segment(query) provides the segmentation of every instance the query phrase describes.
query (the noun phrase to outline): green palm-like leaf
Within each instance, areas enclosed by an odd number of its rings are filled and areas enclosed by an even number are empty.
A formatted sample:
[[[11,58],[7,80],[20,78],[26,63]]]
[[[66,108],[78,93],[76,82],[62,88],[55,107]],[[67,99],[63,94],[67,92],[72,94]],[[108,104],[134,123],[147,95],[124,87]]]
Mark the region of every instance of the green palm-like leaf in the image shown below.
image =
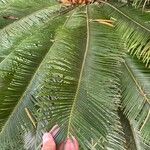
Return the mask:
[[[0,137],[2,148],[0,149],[5,149],[3,146],[6,146],[5,141],[12,139],[8,147],[11,147],[11,143],[19,144],[16,142],[18,138],[21,126],[25,124],[30,125],[29,119],[26,113],[25,114],[25,109],[28,105],[32,108],[33,107],[32,103],[30,99],[30,92],[32,93],[33,88],[32,85],[35,81],[34,80],[37,71],[41,63],[53,42],[52,41],[54,36],[54,32],[56,28],[63,22],[64,17],[59,18],[54,20],[54,17],[60,16],[54,13],[58,11],[56,6],[54,6],[48,9],[42,13],[43,11],[38,12],[33,15],[27,17],[14,23],[0,31],[1,37],[3,37],[1,44],[1,51],[2,57],[0,65],[0,125],[0,131],[1,129]],[[38,25],[42,24],[41,29],[37,28],[37,30],[32,30],[36,28],[34,24]],[[22,21],[24,25],[27,21],[26,26],[22,26]],[[16,33],[11,31],[17,31],[18,34],[14,34]],[[44,19],[47,23],[49,24],[44,24]],[[16,125],[16,122],[20,122],[21,123]],[[30,25],[28,23],[30,19]],[[42,17],[43,21],[41,22]]]
[[[6,26],[4,29],[0,30],[0,35],[2,39],[1,38],[0,45],[0,50],[1,48],[0,55],[0,61],[1,61],[14,49],[13,46],[19,44],[21,40],[23,40],[29,36],[31,36],[32,32],[38,31],[41,28],[45,26],[50,23],[53,19],[61,15],[65,10],[60,11],[60,6],[56,6],[49,7],[38,11],[18,21],[13,23],[13,24]]]
[[[51,118],[49,121],[50,128],[55,122],[59,123],[62,127],[64,135],[63,138],[67,135],[78,135],[81,146],[85,149],[93,147],[93,149],[111,147],[116,147],[117,149],[121,149],[121,145],[115,141],[112,137],[119,139],[121,136],[116,132],[120,132],[115,128],[114,123],[119,129],[119,123],[116,111],[116,106],[118,94],[117,84],[118,80],[114,78],[119,75],[117,67],[121,59],[121,55],[118,50],[119,47],[117,45],[118,39],[116,35],[109,34],[109,32],[113,33],[113,29],[101,26],[101,28],[94,23],[89,23],[90,18],[88,10],[85,14],[85,7],[83,11],[75,10],[64,25],[62,29],[59,30],[53,45],[40,65],[41,59],[38,58],[44,54],[36,53],[34,48],[28,51],[23,49],[24,45],[18,45],[13,51],[9,52],[9,50],[12,45],[16,45],[17,39],[19,40],[23,39],[23,44],[28,45],[34,42],[35,37],[40,37],[36,40],[41,40],[41,36],[36,35],[28,39],[24,40],[23,37],[27,36],[33,30],[31,25],[25,30],[28,34],[18,35],[12,39],[12,43],[6,47],[6,40],[5,35],[2,42],[2,47],[8,51],[8,56],[1,61],[2,82],[4,85],[2,88],[2,102],[1,114],[2,118],[1,129],[1,149],[6,149],[7,146],[12,148],[19,143],[31,148],[35,146],[42,132],[41,124],[44,124],[40,117],[45,118]],[[37,123],[37,129],[34,129],[35,125],[25,110],[33,111],[32,96],[38,99],[40,114],[36,117]],[[7,36],[5,31],[14,26],[21,34],[24,29],[15,27],[21,22],[19,21],[7,27],[0,32]],[[116,37],[108,46],[103,43],[94,46],[98,40],[104,41],[112,37]],[[104,39],[98,39],[95,41],[95,36],[97,37],[101,35],[105,36]],[[57,100],[52,107],[53,101],[48,101],[52,98],[57,99]],[[100,80],[93,81],[94,73]],[[21,136],[21,143],[14,141]],[[6,117],[4,115],[4,106],[7,111]],[[106,140],[107,136],[110,142],[106,145]],[[51,6],[51,13],[53,8],[55,12],[57,7],[52,7]],[[92,72],[88,76],[85,74],[87,71]],[[109,71],[105,70],[106,65],[110,68]],[[15,122],[21,122],[15,127],[14,129]],[[38,27],[40,27],[39,23],[43,24],[43,22],[37,22]],[[98,54],[99,50],[101,50],[102,54]],[[110,45],[114,49],[110,50]],[[97,123],[93,121],[97,118]],[[81,135],[79,130],[83,130]],[[29,18],[27,16],[23,21]],[[113,73],[114,68],[117,70]],[[36,91],[37,84],[39,87]],[[10,139],[15,136],[14,140]],[[31,138],[34,139],[32,144]],[[5,68],[6,63],[8,69]],[[108,75],[103,77],[103,74]],[[91,137],[91,132],[94,135]],[[27,79],[29,82],[25,83]],[[104,88],[101,87],[105,84]],[[9,96],[5,96],[9,93]],[[44,126],[48,128],[48,125]],[[14,69],[11,67],[15,66]],[[46,22],[48,22],[46,17]],[[39,73],[40,75],[38,80]]]
[[[149,24],[140,20],[149,20],[145,14],[134,19],[135,14],[129,14],[130,11],[128,7],[120,8],[113,4],[106,3],[104,7],[100,5],[95,4],[76,6],[63,6],[54,0],[0,0],[0,98],[0,150],[40,150],[41,146],[43,133],[50,130],[57,123],[60,127],[60,131],[55,139],[58,144],[67,137],[75,136],[78,140],[80,145],[80,150],[145,150],[149,149],[150,134],[149,129],[149,82],[149,70],[144,67],[139,60],[134,60],[124,55],[124,46],[134,55],[145,62],[148,67],[149,63]],[[106,21],[110,16],[116,19],[116,27]],[[126,31],[123,37],[125,42],[123,44],[119,31]],[[17,17],[16,20],[7,19],[7,15]],[[106,15],[106,11],[113,10],[113,14]],[[125,117],[121,111],[120,106],[122,106],[124,111]],[[100,23],[95,21],[99,19],[103,21]],[[133,79],[134,76],[137,82]],[[143,90],[143,95],[140,94]]]
[[[113,133],[119,128],[119,123],[116,111],[116,105],[119,94],[117,86],[118,80],[119,70],[118,70],[121,59],[121,54],[117,43],[119,39],[117,37],[113,32],[114,32],[113,28],[105,26],[98,26],[98,23],[90,22],[89,21],[99,16],[100,18],[100,13],[96,14],[96,8],[86,7],[86,12],[77,9],[65,24],[63,29],[58,32],[54,45],[51,47],[49,59],[47,63],[44,72],[48,71],[42,89],[39,90],[38,98],[39,114],[36,116],[40,116],[39,121],[46,126],[52,127],[56,123],[60,125],[63,130],[58,138],[63,138],[74,135],[78,136],[82,149],[106,149],[106,147],[117,149],[123,149],[121,142],[117,143],[114,139],[121,140],[121,135]],[[109,141],[108,146],[105,140],[108,134]],[[111,41],[108,44],[107,41]]]
[[[107,12],[111,18],[112,16],[116,21],[116,27],[118,31],[119,29],[120,34],[123,39],[130,54],[134,56],[134,55],[141,60],[149,67],[150,61],[150,40],[149,42],[150,36],[150,26],[149,22],[150,18],[150,15],[144,14],[143,14],[139,11],[136,10],[132,8],[126,7],[122,7],[118,5],[114,4],[110,4],[106,3],[106,4],[104,7],[104,11],[108,11]]]
[[[123,64],[122,70],[123,68],[122,81],[122,103],[124,110],[124,112],[128,117],[131,123],[136,124],[136,128],[142,133],[144,140],[148,140],[146,141],[148,142],[150,138],[150,131],[149,133],[150,127],[150,82],[150,70],[146,68],[141,64],[140,64],[138,60],[129,57],[128,56]]]
[[[2,28],[9,24],[30,14],[43,8],[46,8],[51,6],[55,4],[57,4],[55,0],[28,0],[24,1],[20,0],[8,0],[10,1],[4,0],[0,0],[0,28]],[[16,20],[14,19],[7,19],[8,16],[12,16],[16,18]]]

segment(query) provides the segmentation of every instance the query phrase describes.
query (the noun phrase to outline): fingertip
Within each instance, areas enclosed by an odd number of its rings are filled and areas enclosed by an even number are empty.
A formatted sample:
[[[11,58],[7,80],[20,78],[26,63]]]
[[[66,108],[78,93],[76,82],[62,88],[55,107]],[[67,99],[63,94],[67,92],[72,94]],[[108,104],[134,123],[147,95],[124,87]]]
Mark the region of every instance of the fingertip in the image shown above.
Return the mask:
[[[50,133],[54,138],[58,132],[59,132],[60,128],[57,123],[56,126],[55,124],[51,130],[50,129]]]
[[[50,139],[51,141],[52,135],[50,133],[46,132],[45,134],[44,132],[42,139],[43,139],[43,143],[45,143],[49,141]]]

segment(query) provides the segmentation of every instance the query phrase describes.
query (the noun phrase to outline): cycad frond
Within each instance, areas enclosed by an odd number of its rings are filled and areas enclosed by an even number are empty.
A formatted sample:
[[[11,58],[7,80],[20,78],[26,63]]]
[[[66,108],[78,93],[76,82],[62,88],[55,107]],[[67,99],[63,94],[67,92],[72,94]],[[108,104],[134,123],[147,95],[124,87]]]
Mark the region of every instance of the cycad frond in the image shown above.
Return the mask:
[[[141,65],[137,59],[134,59],[129,56],[128,56],[123,64],[122,69],[123,67],[122,82],[122,105],[124,109],[124,112],[130,120],[131,124],[134,123],[134,127],[138,129],[141,133],[145,141],[150,142],[149,140],[150,138],[150,104],[150,70],[145,68],[142,64]]]
[[[50,5],[57,4],[53,6],[48,6],[49,0],[33,0],[29,1],[19,0],[0,0],[0,16],[9,12],[9,8],[12,7],[10,12],[14,13],[14,9],[16,9],[16,14],[26,12],[18,19],[9,25],[10,21],[2,23],[3,28],[0,31],[0,125],[0,150],[25,150],[39,150],[41,146],[43,132],[50,130],[53,125],[58,124],[61,130],[55,139],[58,144],[67,137],[76,136],[80,144],[80,150],[128,150],[127,144],[128,144],[123,127],[120,115],[118,115],[118,106],[120,106],[120,82],[122,58],[124,55],[123,49],[124,45],[122,43],[114,25],[105,23],[101,24],[93,20],[106,20],[102,7],[98,7],[94,4],[86,6],[70,7],[62,7],[54,0],[51,1]],[[148,141],[149,133],[146,133],[149,127],[146,120],[148,119],[147,105],[140,95],[139,96],[142,115],[130,116],[130,110],[137,105],[129,106],[128,102],[122,103],[125,108],[129,120],[137,121],[138,128],[132,124],[131,127],[140,130],[145,141]],[[139,25],[137,20],[130,19],[120,12],[116,7],[109,4],[114,11],[114,15],[118,22],[118,27],[120,31],[124,31],[126,27],[130,27],[132,23],[135,29]],[[136,38],[136,42],[131,42],[126,34],[124,36],[126,42],[131,52],[130,42],[133,44],[141,43],[140,39]],[[130,75],[129,80],[133,85],[133,89],[137,88]],[[141,69],[133,63],[131,65],[136,71]],[[126,101],[126,95],[129,94],[124,89],[123,93]],[[139,26],[136,34],[140,35],[138,31],[144,31]],[[148,57],[148,55],[140,50],[142,56]],[[139,91],[135,91],[134,95],[130,97],[135,98]],[[63,14],[72,10],[68,15]],[[133,33],[128,31],[131,38]],[[150,49],[147,45],[143,49]],[[126,83],[126,76],[122,79]],[[126,75],[129,71],[124,69]],[[123,29],[119,25],[124,24]],[[142,111],[142,105],[146,109]],[[138,45],[137,47],[141,50],[142,48]],[[134,54],[138,57],[136,50]],[[29,5],[32,9],[29,11]],[[121,14],[123,16],[120,21]],[[143,43],[147,44],[145,40]]]
[[[11,0],[7,1],[9,0],[0,0],[0,29],[11,23],[24,17],[30,14],[43,8],[49,7],[53,5],[58,4],[55,0],[16,0],[18,1]],[[10,19],[13,18],[15,19]]]
[[[33,129],[33,125],[35,125],[31,121],[25,108],[27,107],[31,111],[33,108],[31,97],[32,93],[36,87],[35,87],[38,83],[36,71],[37,71],[41,63],[48,51],[53,42],[51,41],[54,37],[55,29],[60,26],[64,21],[65,17],[61,16],[61,18],[54,19],[56,9],[53,10],[54,7],[51,7],[49,16],[45,15],[48,13],[44,12],[45,18],[39,14],[35,14],[24,19],[25,20],[20,20],[7,27],[0,31],[1,38],[3,34],[3,39],[0,44],[1,48],[1,52],[3,55],[5,51],[7,55],[1,60],[0,65],[0,132],[0,150],[6,150],[7,148],[12,149],[16,146],[21,144],[24,140],[21,137],[22,134],[24,134],[24,128],[27,130],[31,128]],[[37,25],[35,24],[42,24],[41,28],[37,30],[33,30],[32,27]],[[39,20],[43,17],[49,24],[45,24]],[[26,22],[29,19],[31,24],[26,23],[26,27],[22,25],[22,22]],[[10,29],[14,29],[13,31],[18,31],[17,34]],[[13,35],[13,38],[10,36]]]
[[[85,13],[84,8],[77,9],[65,24],[63,28],[57,34],[54,45],[51,47],[48,61],[45,65],[44,73],[46,71],[45,81],[40,89],[36,98],[39,109],[37,117],[39,127],[37,132],[41,132],[46,126],[48,131],[56,122],[62,128],[61,133],[56,137],[60,140],[63,139],[67,136],[77,136],[81,146],[81,149],[87,150],[88,149],[112,149],[119,150],[124,149],[122,145],[123,141],[121,134],[119,134],[118,129],[121,131],[116,111],[117,104],[119,99],[119,92],[117,86],[119,79],[118,77],[120,73],[118,67],[119,69],[121,58],[121,52],[119,52],[119,47],[117,43],[119,39],[114,32],[113,28],[90,21],[90,20],[101,16],[101,14],[96,12],[96,8],[91,6],[88,10],[88,6]],[[108,136],[108,144],[106,140]],[[83,11],[79,10],[83,9]]]
[[[58,5],[54,6],[48,7],[47,8],[39,10],[40,11],[35,12],[32,14],[7,26],[1,30],[0,31],[0,38],[1,36],[0,45],[0,62],[7,57],[8,54],[13,51],[15,46],[13,45],[18,45],[21,41],[27,38],[37,31],[48,24],[50,25],[52,20],[57,17],[61,15],[66,11],[69,11],[69,9],[65,9],[60,10],[60,6],[56,6]]]
[[[119,32],[121,36],[125,42],[127,48],[131,55],[135,55],[138,59],[142,60],[149,68],[150,62],[150,23],[149,25],[150,16],[146,14],[143,13],[143,15],[141,12],[129,7],[123,7],[112,4],[105,3],[107,4],[104,6],[104,10],[108,13],[110,17],[113,17],[116,21],[116,29],[120,31]]]

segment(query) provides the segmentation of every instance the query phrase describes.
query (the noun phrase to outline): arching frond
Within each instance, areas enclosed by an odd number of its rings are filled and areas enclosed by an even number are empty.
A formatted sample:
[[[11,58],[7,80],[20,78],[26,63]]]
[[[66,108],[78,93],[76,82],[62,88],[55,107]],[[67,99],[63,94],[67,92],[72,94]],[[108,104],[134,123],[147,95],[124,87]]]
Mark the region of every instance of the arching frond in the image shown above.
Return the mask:
[[[0,0],[0,29],[11,23],[24,17],[34,12],[43,8],[49,7],[55,4],[58,4],[57,1],[53,0]]]
[[[129,56],[125,59],[125,61],[122,67],[123,71],[122,78],[122,105],[124,109],[124,112],[130,120],[131,124],[134,123],[134,128],[137,128],[141,133],[145,141],[149,143],[150,135],[150,131],[149,133],[150,127],[150,70],[145,68],[142,64],[140,64],[138,60],[134,59]]]
[[[149,81],[148,70],[137,60],[132,60],[129,56],[123,61],[124,53],[124,44],[131,53],[149,66],[149,21],[147,15],[139,16],[134,19],[136,11],[132,12],[125,7],[119,8],[113,4],[105,3],[104,7],[96,4],[76,6],[61,6],[56,0],[0,0],[0,98],[0,150],[41,150],[41,145],[43,132],[50,130],[53,125],[58,124],[60,127],[60,131],[55,139],[58,144],[67,137],[76,136],[80,144],[80,150],[146,150],[149,146],[150,132],[148,132],[149,128]],[[121,97],[120,90],[120,77],[122,77],[122,104],[125,116],[121,116],[118,111]],[[109,20],[105,9],[113,11],[109,14],[109,18],[116,21]],[[125,117],[129,118],[129,122],[124,123]],[[129,142],[132,141],[133,145],[128,147]],[[124,32],[123,37],[117,34]],[[125,42],[122,45],[122,38]],[[110,21],[110,23],[105,22],[105,20]],[[128,131],[125,130],[128,125]]]
[[[117,86],[119,80],[118,76],[120,73],[119,68],[121,60],[121,55],[117,41],[119,40],[112,27],[101,25],[95,22],[90,21],[90,20],[102,15],[100,13],[96,13],[96,7],[92,8],[92,6],[88,9],[84,10],[77,9],[64,25],[63,29],[60,29],[56,37],[54,45],[50,48],[49,58],[45,66],[44,72],[46,72],[45,80],[36,97],[37,101],[35,102],[39,108],[37,115],[38,125],[38,130],[39,132],[46,127],[48,131],[56,122],[62,128],[61,132],[56,138],[60,141],[67,136],[77,136],[81,146],[81,149],[112,149],[119,150],[124,149],[122,145],[124,140],[118,130],[118,128],[121,132],[121,127],[119,123],[119,119],[117,116],[116,109],[119,98],[119,94]]]
[[[0,62],[8,56],[14,49],[14,45],[16,45],[20,43],[20,42],[33,34],[33,32],[37,31],[48,24],[50,25],[51,24],[50,21],[64,13],[65,11],[69,11],[70,10],[65,8],[60,11],[60,7],[56,5],[57,6],[53,6],[43,9],[42,9],[22,19],[7,26],[1,30],[0,31],[1,40],[0,43]]]
[[[143,15],[141,12],[129,7],[120,7],[114,4],[110,4],[106,3],[105,7],[104,5],[104,10],[108,13],[110,17],[114,17],[111,19],[115,19],[116,21],[117,26],[116,27],[119,32],[121,36],[125,42],[127,48],[130,53],[131,54],[141,60],[149,67],[150,63],[150,23],[149,25],[150,16],[146,14],[143,13]]]
[[[31,111],[33,108],[33,104],[31,100],[31,96],[38,83],[39,83],[37,79],[38,75],[37,71],[41,64],[41,63],[48,51],[53,42],[54,35],[56,28],[60,26],[64,21],[66,17],[62,16],[57,18],[53,18],[56,10],[53,11],[51,6],[50,12],[53,12],[47,16],[48,18],[44,20],[49,22],[45,24],[35,19],[37,18],[34,15],[19,21],[1,30],[1,35],[2,33],[4,39],[0,42],[1,50],[2,55],[5,51],[9,52],[6,57],[3,57],[3,59],[0,63],[0,150],[13,149],[21,148],[16,146],[19,145],[23,148],[22,143],[24,146],[24,140],[21,135],[24,134],[24,130],[26,131],[32,129],[31,131],[34,132],[35,128],[35,125],[30,119],[28,111]],[[40,29],[36,30],[30,29],[37,24],[43,24]],[[27,26],[21,26],[22,22],[26,22],[26,20],[30,20],[31,24],[26,23]],[[17,34],[9,29],[15,29],[17,31]],[[42,17],[39,13],[37,19]],[[47,13],[42,13],[45,14],[45,18]],[[28,19],[31,17],[33,20]],[[18,29],[16,26],[14,25],[18,25]]]

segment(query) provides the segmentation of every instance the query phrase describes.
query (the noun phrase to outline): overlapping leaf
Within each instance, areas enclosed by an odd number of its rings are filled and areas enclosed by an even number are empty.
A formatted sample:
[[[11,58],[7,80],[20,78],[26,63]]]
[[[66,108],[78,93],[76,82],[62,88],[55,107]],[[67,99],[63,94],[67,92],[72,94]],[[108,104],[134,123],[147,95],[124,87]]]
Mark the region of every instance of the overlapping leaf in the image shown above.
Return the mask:
[[[105,7],[104,5],[104,10],[108,13],[110,17],[114,17],[111,19],[115,19],[117,25],[116,27],[124,41],[125,41],[126,46],[131,55],[135,55],[138,59],[142,60],[146,65],[148,68],[150,64],[150,23],[149,25],[150,16],[146,14],[142,14],[141,12],[136,10],[132,8],[118,6],[114,4],[110,4],[106,3]]]
[[[63,14],[74,8],[72,7],[64,7],[62,8],[58,5],[50,6],[58,2],[46,0],[35,0],[29,1],[19,0],[0,0],[1,27],[5,27],[0,30],[0,131],[0,150],[40,149],[41,145],[41,139],[43,132],[50,129],[53,125],[58,124],[61,128],[60,132],[56,138],[58,143],[62,140],[69,136],[75,135],[79,141],[81,150],[91,149],[95,150],[99,149],[103,150],[120,150],[129,149],[126,145],[130,142],[124,139],[125,130],[121,130],[123,125],[120,122],[120,117],[117,112],[118,106],[120,102],[120,91],[119,87],[121,71],[120,69],[122,60],[123,46],[115,29],[119,29],[120,32],[125,32],[123,37],[126,46],[132,54],[143,60],[149,66],[149,27],[148,22],[144,22],[139,19],[148,20],[148,18],[144,19],[142,15],[134,19],[134,13],[129,17],[127,8],[119,8],[109,5],[109,9],[114,11],[109,15],[117,20],[117,28],[115,28],[92,21],[98,19],[106,19],[102,11],[103,9],[93,5],[89,6],[82,6],[73,10],[69,15],[67,21],[60,27],[66,18]],[[147,144],[149,140],[149,101],[147,101],[149,94],[149,75],[148,77],[149,70],[144,68],[138,61],[133,61],[127,58],[124,64],[123,70],[123,91],[122,96],[124,111],[130,121],[137,124],[128,124],[132,129],[134,136],[130,139],[135,141],[135,146],[138,150],[138,141],[145,141],[144,146],[140,145],[144,150],[148,147]],[[6,20],[2,17],[10,15],[14,16],[21,15],[17,20]],[[139,138],[141,132],[144,140]],[[140,134],[135,134],[138,128]],[[11,25],[4,26],[14,21]],[[134,75],[137,81],[133,78]]]
[[[35,30],[37,31],[41,28],[47,25],[48,24],[50,24],[50,20],[52,20],[57,17],[61,15],[59,14],[63,14],[63,11],[64,13],[66,9],[65,9],[61,11],[59,6],[55,5],[57,6],[53,6],[43,9],[42,9],[24,18],[23,19],[13,23],[13,24],[10,25],[5,27],[4,29],[0,30],[0,38],[1,36],[0,45],[0,62],[11,52],[12,52],[15,46],[16,45],[17,45],[23,40],[27,38],[27,37],[32,35]]]
[[[56,123],[62,128],[61,133],[56,137],[60,140],[68,136],[76,135],[80,143],[82,149],[103,149],[110,148],[118,150],[123,149],[122,142],[123,144],[123,139],[117,128],[121,131],[116,111],[119,94],[117,86],[118,80],[118,76],[120,73],[118,69],[121,61],[121,54],[119,51],[118,40],[117,35],[112,32],[114,32],[113,28],[98,24],[94,22],[90,22],[93,16],[96,17],[102,15],[100,13],[96,14],[96,8],[89,7],[91,8],[82,11],[77,9],[64,25],[64,28],[59,31],[56,37],[54,45],[51,47],[50,51],[49,60],[45,66],[45,72],[47,72],[43,85],[39,92],[37,99],[37,103],[39,108],[38,114],[39,130],[46,126],[48,131]],[[106,137],[109,141],[107,144]]]
[[[39,67],[41,62],[45,57],[45,56],[53,42],[55,30],[66,18],[63,17],[56,19],[53,18],[60,15],[54,13],[58,12],[57,7],[52,7],[44,11],[39,11],[42,13],[36,13],[12,24],[0,31],[1,36],[3,38],[0,44],[1,48],[1,56],[3,56],[1,60],[0,67],[0,132],[0,149],[5,150],[8,146],[10,150],[14,148],[19,150],[21,148],[14,146],[23,144],[23,139],[20,136],[25,129],[33,128],[33,123],[29,118],[28,114],[25,110],[26,106],[30,106],[31,111],[33,107],[31,99],[31,94],[34,90],[36,84],[40,83],[35,81],[34,77],[39,75],[35,74]],[[39,25],[40,28],[34,29]],[[41,23],[41,17],[44,20]],[[48,22],[48,25],[43,23]],[[54,20],[53,22],[52,17]]]
[[[122,67],[123,71],[122,78],[122,103],[124,110],[124,112],[128,117],[132,125],[133,122],[135,128],[139,128],[137,129],[142,133],[144,140],[146,140],[149,144],[150,134],[150,91],[150,70],[145,68],[143,65],[138,62],[138,60],[128,57],[127,57],[124,62]]]
[[[0,28],[2,28],[9,24],[26,16],[29,15],[34,12],[40,10],[40,9],[49,7],[55,4],[59,4],[54,0],[0,0]]]

